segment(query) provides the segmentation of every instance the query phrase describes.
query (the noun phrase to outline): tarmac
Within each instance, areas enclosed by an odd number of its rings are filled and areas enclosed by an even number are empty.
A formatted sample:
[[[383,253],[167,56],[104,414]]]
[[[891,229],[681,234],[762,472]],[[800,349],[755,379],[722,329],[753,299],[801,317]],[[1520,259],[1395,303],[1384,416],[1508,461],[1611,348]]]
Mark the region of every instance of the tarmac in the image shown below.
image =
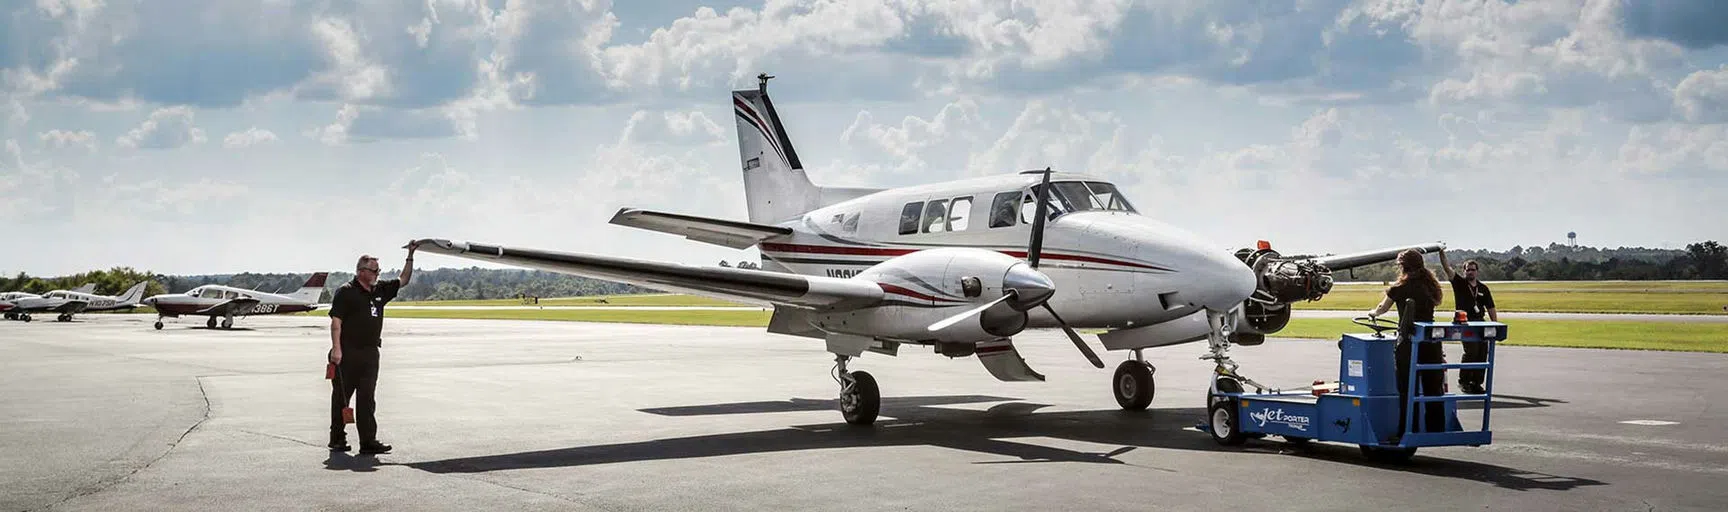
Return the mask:
[[[1127,352],[1101,352],[1107,368],[1094,369],[1057,330],[1022,333],[1016,345],[1048,383],[999,383],[973,358],[947,358],[918,347],[903,347],[897,358],[868,353],[850,366],[874,374],[884,393],[883,417],[871,428],[845,425],[834,405],[833,361],[819,341],[767,334],[760,329],[488,320],[387,319],[379,393],[380,437],[396,451],[375,457],[327,451],[329,382],[323,378],[329,331],[323,318],[294,316],[241,318],[233,331],[205,329],[199,319],[174,321],[156,332],[150,315],[86,315],[73,322],[0,323],[0,510],[402,509],[407,510],[1322,510],[1395,508],[1414,510],[1721,510],[1728,501],[1727,354],[1499,347],[1490,446],[1425,448],[1407,465],[1369,463],[1354,446],[1323,443],[1292,447],[1273,437],[1225,448],[1198,431],[1209,368],[1197,343],[1147,351],[1157,368],[1157,396],[1150,411],[1120,412],[1108,388],[1112,371]],[[1274,339],[1261,346],[1231,349],[1245,374],[1269,385],[1299,386],[1338,374],[1335,342]],[[1467,410],[1460,420],[1475,426],[1479,411]]]

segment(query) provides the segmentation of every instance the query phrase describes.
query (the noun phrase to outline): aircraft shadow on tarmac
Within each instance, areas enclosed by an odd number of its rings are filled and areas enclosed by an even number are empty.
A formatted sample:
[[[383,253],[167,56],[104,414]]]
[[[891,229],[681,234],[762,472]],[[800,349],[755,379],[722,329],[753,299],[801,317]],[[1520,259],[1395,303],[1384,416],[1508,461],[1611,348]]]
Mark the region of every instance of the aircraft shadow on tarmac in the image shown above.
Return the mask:
[[[409,463],[402,465],[433,473],[476,473],[518,469],[584,466],[615,463],[838,448],[905,446],[934,446],[1009,457],[1015,460],[977,462],[981,464],[1055,462],[1126,464],[1115,457],[1141,447],[1215,452],[1236,451],[1273,455],[1284,453],[1332,462],[1483,482],[1514,490],[1565,490],[1582,486],[1607,485],[1600,481],[1531,472],[1489,464],[1417,455],[1409,464],[1383,464],[1367,461],[1355,446],[1314,443],[1299,447],[1275,440],[1252,440],[1243,447],[1220,447],[1207,434],[1191,430],[1206,415],[1202,408],[1153,409],[1145,411],[1100,410],[1036,413],[1050,405],[1022,402],[1012,398],[970,395],[882,398],[882,418],[872,427],[858,427],[841,422],[750,432],[707,435]],[[745,402],[641,410],[650,414],[688,416],[836,410],[835,400],[795,399],[784,401]],[[1030,437],[1047,437],[1120,447],[1104,452],[1086,452],[1014,441]],[[943,408],[935,406],[996,402],[1006,402],[981,410]]]

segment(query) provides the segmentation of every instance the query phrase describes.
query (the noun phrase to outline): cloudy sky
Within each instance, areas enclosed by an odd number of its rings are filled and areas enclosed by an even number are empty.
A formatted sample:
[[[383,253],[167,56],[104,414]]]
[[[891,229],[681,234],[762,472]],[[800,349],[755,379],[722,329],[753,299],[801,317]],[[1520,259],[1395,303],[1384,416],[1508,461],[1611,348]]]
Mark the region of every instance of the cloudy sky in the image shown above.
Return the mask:
[[[1728,235],[1728,3],[1706,0],[1471,1],[787,0],[366,0],[15,0],[0,19],[0,193],[7,228],[0,272],[56,275],[119,265],[168,273],[341,270],[361,251],[396,256],[408,238],[438,237],[704,263],[755,255],[606,224],[611,213],[626,205],[740,219],[746,217],[728,89],[753,86],[758,72],[778,75],[769,87],[803,161],[819,184],[884,187],[1050,166],[1107,177],[1121,185],[1140,209],[1231,248],[1265,238],[1290,251],[1341,252],[1440,239],[1459,248],[1503,248],[1560,241],[1572,230],[1585,245],[1672,247]],[[421,267],[469,266],[469,260],[427,256]]]

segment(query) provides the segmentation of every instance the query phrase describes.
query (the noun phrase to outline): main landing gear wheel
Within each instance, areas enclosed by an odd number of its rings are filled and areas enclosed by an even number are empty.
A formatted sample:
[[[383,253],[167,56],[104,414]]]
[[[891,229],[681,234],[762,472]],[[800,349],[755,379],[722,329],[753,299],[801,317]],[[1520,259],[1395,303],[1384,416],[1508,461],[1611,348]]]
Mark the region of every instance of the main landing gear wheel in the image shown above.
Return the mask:
[[[207,321],[207,328],[212,329],[216,328],[217,322],[216,318],[212,316]]]
[[[221,327],[226,330],[232,328],[233,322],[233,318],[224,318],[222,322]]]
[[[863,371],[852,372],[846,369],[848,356],[836,355],[835,379],[842,385],[839,400],[839,407],[847,423],[858,425],[868,425],[874,422],[880,410],[880,397],[879,388],[873,376]]]
[[[1125,360],[1117,367],[1113,379],[1113,390],[1116,400],[1122,409],[1134,411],[1143,410],[1149,406],[1153,399],[1155,388],[1151,368],[1145,363],[1138,360]]]

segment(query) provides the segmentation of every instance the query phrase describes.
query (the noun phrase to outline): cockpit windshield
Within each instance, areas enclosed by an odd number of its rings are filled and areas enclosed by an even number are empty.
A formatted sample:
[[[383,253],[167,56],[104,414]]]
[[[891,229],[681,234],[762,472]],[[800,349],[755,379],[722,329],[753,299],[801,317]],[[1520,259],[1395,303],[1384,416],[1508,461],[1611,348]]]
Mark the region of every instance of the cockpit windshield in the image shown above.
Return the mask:
[[[1051,182],[1053,208],[1063,212],[1086,211],[1119,211],[1138,213],[1123,195],[1111,183],[1092,181],[1085,181]],[[1038,186],[1032,186],[1032,193],[1036,195]],[[1028,197],[1028,203],[1033,201]]]

